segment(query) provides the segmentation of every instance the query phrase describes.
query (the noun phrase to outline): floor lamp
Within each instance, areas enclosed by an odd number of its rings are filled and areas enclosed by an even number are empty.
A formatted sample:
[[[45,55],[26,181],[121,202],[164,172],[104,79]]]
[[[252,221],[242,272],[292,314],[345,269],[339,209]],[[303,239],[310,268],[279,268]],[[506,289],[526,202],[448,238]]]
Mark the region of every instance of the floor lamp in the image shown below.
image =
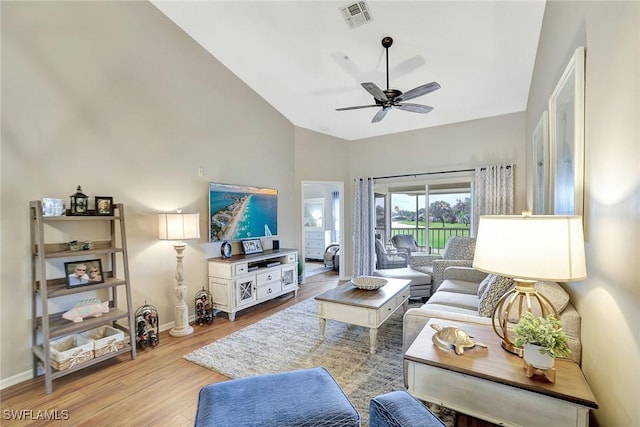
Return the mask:
[[[185,285],[184,276],[183,255],[186,245],[182,240],[197,239],[200,237],[199,230],[199,214],[185,213],[179,211],[176,213],[163,213],[159,214],[159,239],[164,240],[173,240],[177,241],[174,245],[177,261],[175,277],[177,283],[175,289],[175,294],[178,300],[175,309],[175,326],[168,332],[172,336],[184,336],[193,333],[194,329],[189,325],[188,316],[188,307],[185,301],[188,289]]]
[[[509,323],[517,322],[523,313],[538,305],[542,317],[552,315],[558,318],[555,308],[545,296],[537,292],[535,286],[537,281],[567,282],[586,279],[586,271],[582,220],[582,216],[533,216],[526,214],[520,216],[480,216],[473,267],[482,271],[514,279],[516,286],[501,297],[493,314],[493,326],[496,333],[502,340],[502,347],[509,352],[521,354],[521,348],[514,345],[509,333]]]

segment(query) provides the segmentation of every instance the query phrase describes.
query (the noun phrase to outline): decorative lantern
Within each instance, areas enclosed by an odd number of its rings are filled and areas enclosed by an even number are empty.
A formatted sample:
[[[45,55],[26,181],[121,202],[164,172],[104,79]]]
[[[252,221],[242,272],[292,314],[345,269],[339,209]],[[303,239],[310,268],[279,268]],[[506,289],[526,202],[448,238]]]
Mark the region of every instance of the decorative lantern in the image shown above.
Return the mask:
[[[135,314],[136,328],[136,343],[138,348],[143,350],[149,346],[155,348],[159,343],[159,319],[157,310],[155,306],[147,304],[145,300],[145,304],[137,309]]]
[[[83,215],[87,214],[88,208],[88,197],[83,193],[80,185],[78,185],[76,193],[70,196],[71,203],[70,210],[70,215]]]
[[[204,288],[195,295],[195,309],[196,313],[195,319],[197,324],[201,326],[206,324],[211,325],[213,321],[214,310],[212,306],[213,299],[211,293],[207,291]]]

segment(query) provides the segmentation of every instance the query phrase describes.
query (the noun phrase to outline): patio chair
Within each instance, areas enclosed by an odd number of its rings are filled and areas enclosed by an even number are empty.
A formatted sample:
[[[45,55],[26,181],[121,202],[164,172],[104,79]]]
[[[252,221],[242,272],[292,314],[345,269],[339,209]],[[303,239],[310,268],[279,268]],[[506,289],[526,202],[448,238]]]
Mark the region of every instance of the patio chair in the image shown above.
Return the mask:
[[[408,264],[406,254],[401,252],[396,253],[392,254],[387,252],[384,247],[383,243],[377,238],[375,243],[376,263],[376,269],[380,270],[385,269],[406,268]]]
[[[413,269],[432,275],[432,293],[435,292],[444,279],[444,270],[448,267],[453,266],[468,267],[472,266],[475,250],[476,239],[472,237],[451,236],[447,241],[442,255],[435,254],[416,256],[412,256],[410,262]]]
[[[412,252],[425,252],[426,247],[418,245],[415,239],[412,235],[399,234],[392,237],[391,241],[394,246],[398,251],[402,251],[407,253],[407,256],[410,256]]]

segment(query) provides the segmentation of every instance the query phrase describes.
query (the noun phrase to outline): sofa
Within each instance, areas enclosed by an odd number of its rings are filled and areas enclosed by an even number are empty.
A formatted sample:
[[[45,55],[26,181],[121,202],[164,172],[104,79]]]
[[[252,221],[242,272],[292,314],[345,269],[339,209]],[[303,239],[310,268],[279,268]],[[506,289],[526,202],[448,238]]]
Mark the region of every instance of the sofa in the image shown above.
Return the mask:
[[[444,280],[425,304],[417,308],[411,308],[404,313],[403,324],[403,355],[429,320],[435,318],[481,324],[492,325],[492,312],[499,298],[509,289],[513,286],[513,280],[496,276],[491,277],[487,274],[470,267],[454,267],[447,268],[444,272]],[[570,357],[580,364],[581,361],[581,344],[580,337],[581,319],[579,314],[569,300],[569,296],[560,285],[552,282],[537,282],[536,290],[546,296],[559,313],[563,328],[568,338],[568,345],[571,350]],[[405,383],[406,381],[406,363],[405,365]],[[513,327],[517,323],[513,320]]]

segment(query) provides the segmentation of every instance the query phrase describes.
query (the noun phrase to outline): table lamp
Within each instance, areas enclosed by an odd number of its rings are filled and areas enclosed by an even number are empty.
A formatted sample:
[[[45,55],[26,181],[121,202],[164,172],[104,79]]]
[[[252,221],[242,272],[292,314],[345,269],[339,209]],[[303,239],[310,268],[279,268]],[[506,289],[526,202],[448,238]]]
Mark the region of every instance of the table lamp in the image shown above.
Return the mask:
[[[516,286],[501,297],[493,314],[493,329],[502,340],[502,346],[506,351],[521,355],[521,348],[514,345],[507,328],[510,319],[519,319],[525,311],[531,311],[534,304],[538,304],[542,316],[546,317],[552,314],[558,319],[558,314],[547,298],[536,291],[534,284],[538,281],[566,282],[586,279],[586,271],[582,220],[581,216],[532,216],[526,213],[521,216],[480,216],[473,267],[482,271],[515,279]]]
[[[175,309],[175,325],[169,332],[171,336],[184,336],[193,333],[194,329],[189,325],[188,316],[188,307],[185,300],[188,290],[184,283],[183,253],[187,245],[182,240],[199,239],[199,214],[187,213],[183,213],[177,210],[177,213],[163,213],[159,214],[159,239],[164,240],[176,240],[174,247],[177,257],[177,263],[175,276],[177,283],[175,290],[175,294],[178,300]]]

